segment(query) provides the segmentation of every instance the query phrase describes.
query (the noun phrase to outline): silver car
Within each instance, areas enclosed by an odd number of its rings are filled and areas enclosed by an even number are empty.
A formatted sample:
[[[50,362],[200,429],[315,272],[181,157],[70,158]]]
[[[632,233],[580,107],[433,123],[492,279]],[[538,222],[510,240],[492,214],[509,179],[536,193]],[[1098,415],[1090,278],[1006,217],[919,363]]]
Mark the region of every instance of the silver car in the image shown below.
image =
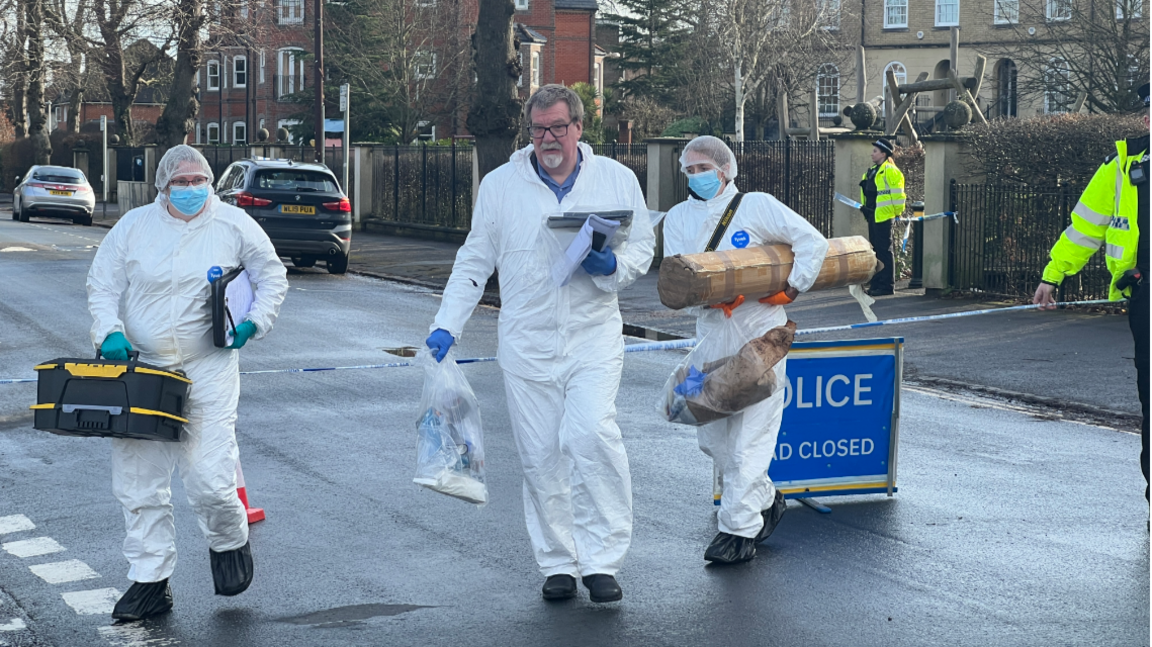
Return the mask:
[[[13,191],[13,220],[27,222],[31,216],[40,216],[66,218],[80,225],[91,225],[95,202],[94,191],[82,172],[74,168],[55,166],[32,166]]]

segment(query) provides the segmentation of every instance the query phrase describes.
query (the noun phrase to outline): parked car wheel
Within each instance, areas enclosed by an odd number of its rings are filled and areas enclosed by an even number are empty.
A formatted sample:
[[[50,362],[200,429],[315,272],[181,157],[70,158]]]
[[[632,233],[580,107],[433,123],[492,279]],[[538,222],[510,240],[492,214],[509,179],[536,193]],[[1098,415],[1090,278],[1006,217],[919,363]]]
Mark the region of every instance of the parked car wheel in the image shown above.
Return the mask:
[[[330,274],[342,274],[346,273],[348,266],[348,255],[338,255],[329,258],[327,262],[327,269]]]
[[[86,215],[80,217],[74,218],[73,222],[80,225],[85,226],[92,226],[92,215]]]
[[[18,212],[14,210],[14,214],[20,222],[29,222],[30,216],[22,208]],[[15,204],[14,207],[15,210]]]
[[[294,257],[291,259],[294,266],[298,268],[310,268],[314,266],[316,262],[316,259],[312,257]]]

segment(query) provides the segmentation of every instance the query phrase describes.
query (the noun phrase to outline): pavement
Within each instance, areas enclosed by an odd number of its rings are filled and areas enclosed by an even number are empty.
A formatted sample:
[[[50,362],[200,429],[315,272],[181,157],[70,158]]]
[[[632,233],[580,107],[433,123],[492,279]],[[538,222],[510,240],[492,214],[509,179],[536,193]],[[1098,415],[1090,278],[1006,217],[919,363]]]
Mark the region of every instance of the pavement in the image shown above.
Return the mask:
[[[1046,410],[931,386],[906,384],[901,397],[899,493],[824,499],[830,515],[794,503],[753,562],[731,568],[706,567],[701,554],[716,531],[711,495],[711,463],[699,451],[694,430],[665,422],[652,412],[657,393],[683,352],[629,353],[616,406],[633,478],[635,531],[619,580],[626,595],[621,603],[593,605],[583,590],[573,602],[545,604],[524,527],[520,467],[511,435],[500,368],[493,362],[463,367],[483,409],[490,504],[480,509],[412,485],[421,376],[418,368],[244,376],[237,428],[249,497],[269,515],[251,530],[257,576],[250,590],[234,598],[213,597],[206,545],[177,480],[173,487],[179,563],[172,582],[177,608],[162,618],[122,626],[109,622],[110,602],[129,585],[122,555],[123,516],[110,491],[108,441],[56,436],[30,428],[35,385],[0,385],[0,643],[10,646],[267,646],[294,645],[659,646],[1148,645],[1149,546],[1136,434],[1053,417]],[[386,350],[420,343],[439,305],[437,290],[359,275],[331,276],[321,269],[289,270],[290,291],[273,333],[241,350],[241,370],[396,362]],[[83,280],[104,230],[41,220],[20,224],[0,217],[0,376],[28,375],[35,364],[54,357],[85,357],[90,352]],[[499,310],[483,305],[475,311],[459,351],[466,356],[492,356]]]

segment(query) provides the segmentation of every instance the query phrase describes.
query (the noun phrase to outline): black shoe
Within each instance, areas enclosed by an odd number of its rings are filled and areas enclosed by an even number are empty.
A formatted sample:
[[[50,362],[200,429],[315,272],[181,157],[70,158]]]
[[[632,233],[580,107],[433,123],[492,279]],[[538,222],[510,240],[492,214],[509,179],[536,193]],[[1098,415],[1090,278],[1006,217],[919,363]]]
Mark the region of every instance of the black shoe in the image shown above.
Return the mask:
[[[589,591],[589,596],[591,601],[599,603],[618,601],[622,599],[622,591],[614,576],[605,574],[595,574],[582,577],[582,582]]]
[[[253,578],[253,562],[249,542],[243,546],[234,550],[222,552],[210,551],[211,566],[215,587],[216,595],[233,596],[243,592],[250,586]]]
[[[756,557],[756,539],[741,537],[722,532],[719,532],[705,551],[704,560],[719,564],[734,564],[748,561]]]
[[[116,604],[112,613],[112,619],[126,621],[135,621],[169,612],[173,607],[173,600],[171,590],[167,579],[152,583],[145,583],[135,582],[119,600]]]
[[[763,525],[755,539],[755,543],[759,544],[768,538],[774,530],[787,509],[787,505],[781,492],[778,489],[775,494],[773,505],[761,512],[763,519]]]
[[[577,587],[575,577],[565,574],[556,574],[548,577],[542,588],[542,595],[545,600],[553,601],[570,599],[576,596]]]

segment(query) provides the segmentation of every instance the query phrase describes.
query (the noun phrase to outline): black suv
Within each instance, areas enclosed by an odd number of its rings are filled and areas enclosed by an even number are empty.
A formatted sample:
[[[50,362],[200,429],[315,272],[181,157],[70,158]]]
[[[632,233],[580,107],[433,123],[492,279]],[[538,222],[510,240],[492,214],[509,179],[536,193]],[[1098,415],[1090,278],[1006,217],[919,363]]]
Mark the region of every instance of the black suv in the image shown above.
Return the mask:
[[[317,260],[325,260],[329,273],[342,274],[347,271],[351,232],[351,206],[332,172],[324,164],[254,158],[235,162],[225,169],[216,185],[216,193],[223,202],[242,208],[261,225],[273,243],[279,256],[290,258],[296,267],[313,267]]]

